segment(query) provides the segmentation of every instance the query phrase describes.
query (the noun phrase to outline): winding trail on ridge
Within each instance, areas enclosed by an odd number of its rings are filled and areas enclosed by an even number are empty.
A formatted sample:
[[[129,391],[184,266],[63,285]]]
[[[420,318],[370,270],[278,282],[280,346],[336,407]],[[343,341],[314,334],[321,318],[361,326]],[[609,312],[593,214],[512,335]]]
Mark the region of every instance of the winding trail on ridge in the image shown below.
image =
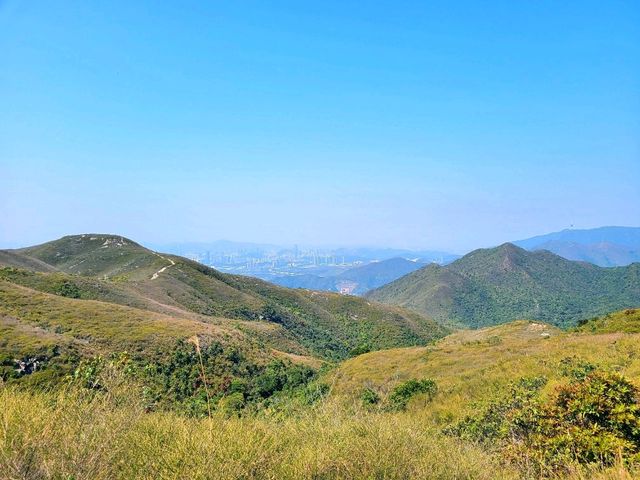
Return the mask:
[[[171,259],[165,257],[156,252],[153,252],[154,254],[167,261],[170,262],[170,265],[165,266],[160,269],[152,275],[151,280],[154,280],[158,278],[159,274],[164,272],[167,269],[175,265],[175,261]]]

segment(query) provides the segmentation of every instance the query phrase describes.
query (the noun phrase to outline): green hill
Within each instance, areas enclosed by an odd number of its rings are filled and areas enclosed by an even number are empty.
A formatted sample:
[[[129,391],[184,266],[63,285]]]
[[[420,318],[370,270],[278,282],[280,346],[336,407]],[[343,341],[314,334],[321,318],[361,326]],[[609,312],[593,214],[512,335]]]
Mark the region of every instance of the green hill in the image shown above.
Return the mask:
[[[640,333],[640,309],[627,309],[622,311],[609,313],[603,316],[587,320],[580,321],[574,331],[593,333],[613,333],[617,332],[632,333]]]
[[[637,435],[640,374],[640,333],[612,332],[565,332],[544,323],[519,321],[489,328],[456,332],[429,346],[402,348],[372,352],[349,359],[320,377],[319,385],[332,385],[328,393],[312,398],[298,395],[293,389],[287,398],[257,413],[229,414],[223,397],[206,419],[191,418],[174,411],[150,410],[143,389],[108,369],[104,387],[93,390],[66,388],[61,391],[28,390],[0,384],[0,456],[0,476],[8,478],[360,478],[525,479],[534,478],[622,480],[636,477],[640,471]],[[575,419],[559,408],[583,408],[587,411]],[[632,318],[636,313],[616,312],[611,317]],[[549,428],[550,421],[560,421],[558,434]],[[616,444],[623,434],[633,441]],[[595,457],[578,456],[584,452],[595,452]],[[563,402],[568,394],[579,401]],[[542,426],[544,430],[528,430],[532,426]],[[598,388],[596,397],[590,396],[593,388]],[[64,304],[79,300],[60,299]],[[627,427],[618,432],[617,423]]]
[[[0,250],[0,265],[24,268],[33,271],[38,271],[47,272],[56,271],[56,268],[35,258],[24,255],[15,250]]]
[[[228,275],[181,257],[157,254],[124,237],[92,234],[66,237],[51,243],[0,253],[0,290],[0,321],[3,333],[0,347],[7,369],[11,370],[14,359],[37,357],[43,366],[56,366],[78,359],[125,350],[135,352],[141,362],[148,361],[152,351],[169,351],[178,343],[196,334],[206,343],[217,342],[239,350],[246,357],[264,362],[268,359],[285,358],[317,365],[323,360],[345,359],[353,350],[362,351],[406,345],[420,345],[444,336],[448,329],[423,316],[403,309],[336,294],[285,289],[254,278]]]
[[[449,331],[425,316],[357,297],[283,288],[249,277],[227,275],[180,257],[158,254],[121,237],[90,235],[63,239],[31,249],[1,252],[0,278],[0,403],[0,457],[0,476],[11,478],[133,478],[144,472],[144,478],[430,478],[539,478],[542,467],[558,478],[624,478],[637,472],[636,463],[613,465],[621,444],[627,459],[639,450],[635,443],[619,444],[627,434],[609,426],[603,431],[572,423],[563,416],[547,417],[561,397],[555,392],[588,392],[590,386],[631,393],[640,380],[638,310],[629,309],[582,322],[571,332],[543,323],[522,320],[478,330]],[[534,287],[526,279],[538,279],[552,254],[525,254],[511,245],[468,258],[453,271],[443,267],[426,267],[455,289],[482,278],[502,288],[517,280],[521,286],[508,291],[513,295]],[[571,442],[592,438],[577,451],[600,454],[595,460],[557,454],[539,459],[569,430]],[[559,290],[583,268],[599,273],[599,268],[569,261],[569,271],[547,283]],[[522,428],[549,428],[549,418],[559,423],[541,437],[526,435],[526,449],[519,451]],[[637,423],[637,399],[628,395],[611,407],[632,409],[624,421]],[[625,277],[631,286],[636,285],[630,266]],[[614,467],[621,477],[608,476]],[[576,477],[564,475],[569,467]]]
[[[510,243],[495,248],[476,250],[446,266],[430,265],[407,275],[366,295],[370,299],[406,307],[441,321],[450,321],[472,327],[478,327],[503,323],[518,319],[536,319],[559,326],[568,326],[581,319],[604,314],[611,311],[640,305],[640,264],[633,264],[627,267],[604,268],[586,263],[570,261],[546,251],[529,252]]]

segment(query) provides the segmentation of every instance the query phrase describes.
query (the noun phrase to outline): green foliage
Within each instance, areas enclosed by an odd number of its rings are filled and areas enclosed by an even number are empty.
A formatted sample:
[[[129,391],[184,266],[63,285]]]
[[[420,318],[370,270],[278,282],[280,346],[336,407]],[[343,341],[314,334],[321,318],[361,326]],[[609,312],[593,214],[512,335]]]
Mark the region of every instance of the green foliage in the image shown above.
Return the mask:
[[[90,389],[100,390],[105,388],[102,384],[107,371],[109,374],[116,372],[119,374],[130,377],[136,372],[136,367],[134,363],[127,352],[111,353],[107,358],[100,356],[85,360],[82,360],[68,378],[72,382],[76,383]]]
[[[239,415],[245,406],[245,400],[244,395],[240,392],[235,392],[220,399],[218,403],[218,407],[221,411],[227,415]]]
[[[330,387],[328,384],[318,381],[307,384],[303,389],[299,389],[299,397],[305,405],[310,405],[320,401],[328,396],[330,392]]]
[[[563,376],[569,377],[575,380],[583,380],[597,368],[596,366],[589,362],[576,356],[563,358],[559,363],[560,371]]]
[[[508,393],[498,400],[491,401],[485,409],[475,416],[467,416],[457,423],[445,428],[445,433],[452,434],[467,440],[479,441],[488,444],[492,444],[499,439],[508,438],[513,430],[521,430],[527,424],[522,422],[522,413],[529,411],[540,390],[547,382],[546,377],[524,377],[509,385]]]
[[[504,323],[520,319],[538,320],[562,327],[569,327],[581,319],[639,305],[640,301],[640,264],[633,264],[626,267],[603,268],[581,262],[570,261],[546,251],[528,252],[509,243],[496,248],[476,250],[446,266],[429,265],[369,293],[367,297],[386,303],[407,307],[443,322],[453,322],[474,328]],[[634,330],[640,333],[640,321],[636,321]]]
[[[603,316],[579,321],[575,330],[579,332],[596,333],[612,333],[616,332],[627,333],[640,333],[640,309],[626,309],[621,311],[609,313]]]
[[[434,397],[437,392],[437,385],[435,381],[430,379],[423,379],[421,380],[411,379],[395,387],[389,397],[389,403],[391,408],[397,410],[404,410],[412,397],[419,394],[424,394],[427,400],[429,401]]]
[[[200,347],[204,376],[200,362],[200,357],[192,343],[180,341],[167,359],[162,359],[145,366],[143,378],[147,387],[147,397],[151,405],[162,407],[177,408],[191,415],[202,416],[207,413],[206,394],[207,388],[213,400],[225,413],[241,411],[244,407],[257,406],[274,396],[283,392],[289,393],[310,383],[316,377],[316,372],[309,367],[279,360],[275,360],[265,365],[258,364],[245,357],[236,348],[226,348],[220,343],[212,341]]]
[[[368,353],[371,351],[371,347],[368,343],[364,343],[357,346],[350,351],[349,354],[352,357]]]
[[[619,457],[631,462],[640,461],[640,391],[629,381],[617,374],[593,371],[585,377],[578,376],[569,384],[558,388],[554,396],[545,402],[538,394],[545,379],[530,379],[513,386],[506,398],[490,403],[480,415],[467,417],[453,426],[446,429],[446,433],[454,434],[460,437],[499,446],[511,460],[522,465],[533,466],[539,474],[547,475],[562,470],[575,463],[584,464],[613,465]]]
[[[595,372],[581,381],[577,381],[558,390],[556,397],[542,407],[539,414],[531,417],[531,434],[524,438],[524,444],[515,448],[514,453],[525,458],[531,457],[545,466],[556,469],[573,461],[584,464],[595,463],[613,464],[618,456],[634,461],[640,460],[640,401],[638,389],[621,375]]]
[[[80,290],[77,285],[68,281],[64,281],[55,287],[54,292],[57,296],[58,295],[71,298],[80,298]]]
[[[403,310],[371,303],[359,298],[348,298],[340,295],[288,290],[257,279],[223,274],[203,265],[175,256],[161,256],[127,239],[109,235],[72,236],[20,251],[20,265],[29,265],[28,259],[45,268],[44,273],[9,267],[0,269],[0,279],[40,291],[66,297],[107,302],[176,316],[175,306],[185,311],[179,317],[190,316],[195,313],[219,319],[268,322],[277,325],[279,329],[268,329],[243,325],[243,332],[266,343],[268,347],[297,354],[310,354],[330,360],[342,360],[364,338],[370,349],[423,344],[444,336],[448,330],[431,320]],[[166,267],[153,283],[149,281],[156,272]]]
[[[369,387],[365,387],[360,394],[360,398],[364,406],[370,406],[378,404],[380,401],[380,397],[378,393]]]

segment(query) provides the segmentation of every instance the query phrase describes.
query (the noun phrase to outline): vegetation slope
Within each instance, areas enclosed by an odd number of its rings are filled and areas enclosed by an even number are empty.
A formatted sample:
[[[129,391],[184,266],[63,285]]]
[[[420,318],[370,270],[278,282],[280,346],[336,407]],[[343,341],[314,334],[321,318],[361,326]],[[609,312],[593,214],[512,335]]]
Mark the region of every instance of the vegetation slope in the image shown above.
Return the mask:
[[[170,411],[147,411],[145,400],[133,378],[124,376],[112,365],[101,373],[99,389],[78,389],[72,384],[61,391],[35,393],[11,386],[0,387],[0,475],[4,478],[194,478],[198,479],[263,478],[380,478],[505,479],[509,478],[630,479],[639,473],[638,464],[630,457],[582,463],[568,459],[560,468],[541,469],[538,464],[514,461],[509,451],[494,443],[488,444],[457,434],[461,427],[474,421],[490,433],[494,425],[482,412],[505,394],[518,385],[536,389],[542,398],[555,398],[557,389],[572,382],[588,386],[593,370],[626,377],[637,385],[640,380],[640,333],[626,333],[638,320],[639,310],[615,313],[621,331],[563,332],[547,324],[521,321],[480,330],[457,332],[428,347],[414,347],[367,353],[351,359],[319,379],[331,389],[315,399],[296,395],[250,415],[239,415],[219,408],[204,419],[184,416]],[[638,410],[627,410],[625,423],[640,419]],[[391,401],[401,395],[406,397],[400,408]],[[434,390],[415,389],[416,385],[434,385]],[[529,397],[517,397],[516,402],[530,402]],[[586,323],[599,325],[604,319],[599,318]],[[525,425],[526,417],[518,417],[518,425]]]
[[[572,369],[589,364],[595,367],[618,372],[640,384],[640,333],[637,326],[640,322],[640,309],[630,309],[587,321],[576,331],[563,331],[551,325],[532,321],[518,321],[476,330],[460,330],[429,346],[391,349],[364,354],[345,361],[332,374],[333,392],[351,398],[365,388],[372,388],[384,398],[399,383],[412,378],[432,378],[439,386],[438,394],[429,408],[430,414],[439,421],[449,421],[459,418],[478,401],[486,400],[520,377],[545,376],[549,381],[545,388],[549,392],[565,380]]]
[[[524,318],[546,322],[562,327],[573,325],[579,320],[640,304],[640,264],[633,264],[627,267],[604,268],[586,263],[569,261],[547,251],[530,252],[509,243],[496,248],[476,250],[446,266],[432,264],[367,294],[366,298],[409,308],[441,321],[450,321],[473,328],[503,323]]]
[[[422,315],[358,298],[326,293],[290,290],[248,277],[226,275],[181,257],[157,254],[123,237],[96,234],[65,237],[56,241],[25,249],[2,252],[0,275],[0,372],[5,381],[38,384],[56,382],[97,358],[108,359],[122,355],[145,372],[139,376],[151,393],[150,403],[157,406],[166,405],[202,413],[208,404],[234,395],[239,404],[253,404],[291,386],[306,383],[323,363],[340,360],[355,352],[405,345],[425,344],[446,334],[448,330]],[[204,363],[207,380],[201,380],[200,363]],[[96,364],[88,367],[87,373],[100,367]]]
[[[577,478],[626,479],[640,474],[640,310],[631,308],[581,322],[569,332],[539,321],[523,321],[451,333],[422,316],[354,297],[280,288],[258,280],[222,274],[179,257],[157,254],[121,237],[91,235],[61,239],[59,244],[2,253],[4,267],[0,271],[0,478],[204,478]]]

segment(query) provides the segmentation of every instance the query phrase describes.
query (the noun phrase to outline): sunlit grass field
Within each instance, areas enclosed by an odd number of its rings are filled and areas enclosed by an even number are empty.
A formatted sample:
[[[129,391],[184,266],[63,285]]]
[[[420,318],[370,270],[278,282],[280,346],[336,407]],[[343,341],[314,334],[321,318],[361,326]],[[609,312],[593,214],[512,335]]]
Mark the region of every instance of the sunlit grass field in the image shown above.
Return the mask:
[[[496,453],[457,439],[442,435],[427,415],[416,413],[374,413],[328,401],[314,408],[287,415],[265,415],[240,418],[214,414],[212,418],[196,419],[169,413],[147,413],[122,385],[108,395],[88,396],[82,392],[70,390],[54,393],[29,393],[10,388],[0,389],[0,478],[7,479],[240,479],[341,479],[350,478],[383,479],[431,478],[444,479],[496,479],[527,478],[527,473],[503,463]],[[606,469],[591,470],[575,467],[564,478],[634,479],[634,473],[619,465]]]
[[[496,448],[444,434],[444,427],[506,389],[507,383],[527,374],[548,376],[547,395],[565,380],[559,362],[570,355],[596,364],[605,371],[618,371],[637,384],[640,377],[640,335],[620,333],[566,333],[539,323],[519,322],[478,331],[457,332],[431,347],[387,350],[362,355],[325,374],[320,380],[331,385],[328,397],[308,406],[289,398],[256,412],[239,415],[215,409],[209,418],[195,418],[168,411],[147,411],[139,386],[113,370],[104,375],[102,390],[95,392],[72,384],[53,390],[36,392],[15,386],[0,386],[0,479],[300,479],[405,479],[409,478],[466,479],[497,479],[538,478],[538,472],[522,464],[510,464]],[[384,408],[386,398],[394,385],[409,378],[434,378],[439,390],[430,402],[418,394],[403,412]],[[621,459],[610,467],[570,465],[550,478],[585,479],[635,479],[640,473]],[[360,394],[364,385],[378,390],[382,398],[380,405],[363,405]]]

